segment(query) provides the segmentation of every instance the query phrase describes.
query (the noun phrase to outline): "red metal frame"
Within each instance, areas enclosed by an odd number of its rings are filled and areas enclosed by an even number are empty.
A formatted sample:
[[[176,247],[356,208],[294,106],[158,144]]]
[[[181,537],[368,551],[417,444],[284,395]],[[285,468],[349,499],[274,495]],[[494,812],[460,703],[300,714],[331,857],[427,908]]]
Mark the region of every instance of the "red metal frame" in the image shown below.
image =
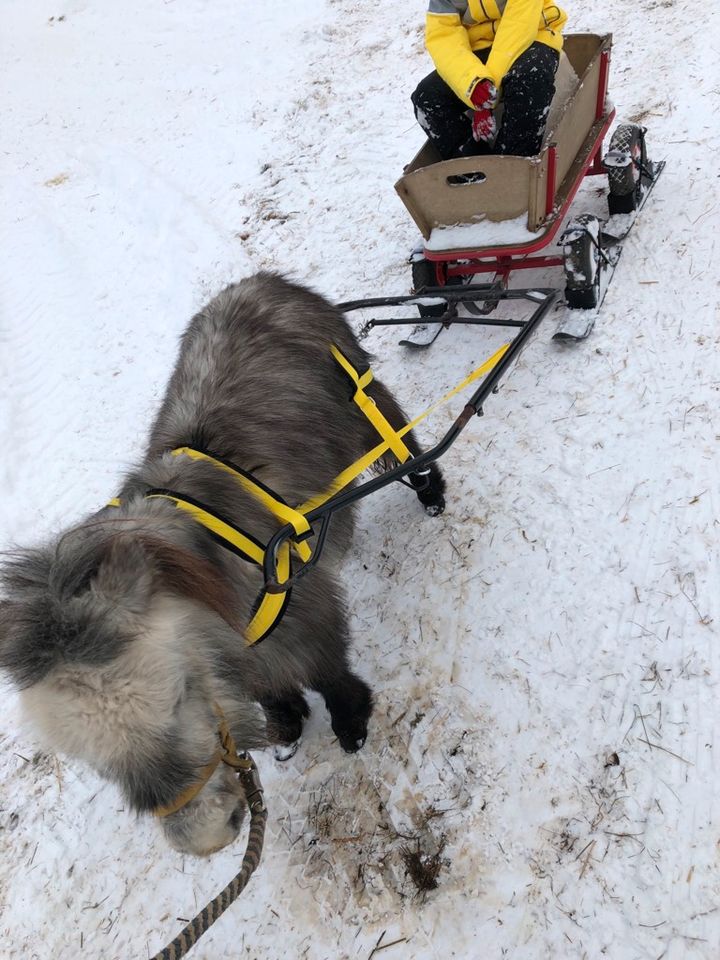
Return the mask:
[[[597,122],[602,118],[605,108],[605,103],[607,95],[610,58],[610,50],[605,50],[601,52],[600,67],[600,71],[598,87],[598,92],[596,104],[596,114],[595,118]]]
[[[548,218],[548,228],[542,236],[534,241],[516,246],[507,245],[466,250],[454,250],[451,254],[423,249],[425,259],[435,263],[438,285],[444,285],[449,277],[466,276],[484,273],[494,273],[505,282],[514,270],[531,269],[562,265],[565,259],[560,255],[531,256],[536,252],[548,246],[554,239],[574,197],[586,176],[606,175],[606,171],[602,164],[602,150],[604,138],[615,116],[615,109],[605,114],[605,106],[607,94],[610,56],[609,51],[603,51],[601,56],[596,113],[596,122],[602,122],[591,151],[561,208],[554,212],[554,200],[556,185],[557,155],[555,144],[548,147],[548,167],[546,197],[546,214]]]

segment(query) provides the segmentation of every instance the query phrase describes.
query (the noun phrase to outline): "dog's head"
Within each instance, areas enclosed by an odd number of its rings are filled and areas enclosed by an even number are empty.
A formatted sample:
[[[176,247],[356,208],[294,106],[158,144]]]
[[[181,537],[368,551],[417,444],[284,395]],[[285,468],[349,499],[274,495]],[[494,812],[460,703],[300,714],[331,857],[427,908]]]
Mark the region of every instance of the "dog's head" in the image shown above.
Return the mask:
[[[52,548],[23,552],[6,564],[3,573],[5,600],[0,603],[0,665],[20,688],[25,714],[51,748],[82,759],[120,786],[130,805],[140,813],[170,806],[205,778],[204,786],[183,806],[160,820],[172,846],[202,856],[230,843],[238,833],[244,808],[243,791],[231,768],[222,763],[209,767],[218,750],[218,721],[212,705],[218,691],[213,659],[226,643],[243,644],[236,631],[233,593],[222,572],[207,559],[176,543],[130,527],[118,533],[116,524],[94,523],[67,534]],[[228,718],[241,748],[264,744],[264,723],[252,704],[232,701]]]

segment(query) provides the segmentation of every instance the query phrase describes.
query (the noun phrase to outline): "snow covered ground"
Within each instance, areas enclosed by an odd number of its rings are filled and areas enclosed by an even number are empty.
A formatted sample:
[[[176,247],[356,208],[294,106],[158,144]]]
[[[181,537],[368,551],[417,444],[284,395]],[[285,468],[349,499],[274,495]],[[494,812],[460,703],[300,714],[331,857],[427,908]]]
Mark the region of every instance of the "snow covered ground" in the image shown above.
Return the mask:
[[[440,520],[426,518],[401,486],[366,499],[346,573],[358,668],[378,694],[371,736],[358,756],[342,755],[318,702],[300,752],[285,766],[258,755],[271,813],[264,860],[246,892],[191,953],[201,958],[466,958],[676,960],[717,957],[720,946],[720,781],[718,708],[720,669],[719,317],[715,267],[719,209],[720,14],[702,0],[568,1],[571,29],[614,33],[611,91],[620,119],[647,123],[652,153],[668,166],[627,245],[592,338],[577,347],[557,347],[548,321],[486,409],[445,456],[449,508]],[[4,0],[0,64],[2,103],[0,262],[0,548],[37,541],[104,503],[137,454],[174,359],[177,337],[194,310],[227,282],[262,268],[280,268],[334,299],[408,292],[407,254],[418,237],[391,185],[422,142],[407,97],[431,65],[422,47],[424,0],[388,4],[327,0],[280,4],[155,0],[107,4],[85,0]],[[135,819],[114,788],[70,760],[44,754],[21,721],[14,692],[4,688],[0,735],[0,958],[123,958],[152,956],[235,873],[243,840],[205,862],[168,850],[151,819]],[[370,334],[377,370],[414,414],[455,383],[501,342],[499,334],[461,328],[443,334],[431,351],[406,355],[390,331]],[[404,862],[418,852],[439,864],[438,888],[420,895]],[[459,409],[450,405],[423,427],[426,442],[440,435]],[[595,182],[583,194],[597,203]]]

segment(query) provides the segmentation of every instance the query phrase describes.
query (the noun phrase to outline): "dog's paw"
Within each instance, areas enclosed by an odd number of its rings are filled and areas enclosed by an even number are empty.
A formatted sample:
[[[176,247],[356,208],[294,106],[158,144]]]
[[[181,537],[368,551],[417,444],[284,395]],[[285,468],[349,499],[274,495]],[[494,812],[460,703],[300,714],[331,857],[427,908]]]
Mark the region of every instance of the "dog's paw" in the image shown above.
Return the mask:
[[[427,515],[431,517],[438,517],[444,512],[446,504],[444,497],[441,496],[436,502],[424,504],[424,508]]]
[[[287,744],[276,744],[273,748],[273,754],[275,759],[280,762],[285,762],[293,757],[296,753],[303,739],[299,738],[296,740]]]
[[[415,489],[418,499],[425,509],[426,513],[431,516],[440,516],[445,510],[445,483],[442,473],[437,465],[433,463],[427,468],[415,474],[410,474],[408,478],[411,486]]]
[[[354,753],[361,749],[365,744],[368,732],[366,720],[358,718],[347,727],[340,729],[334,729],[341,747],[347,753]]]

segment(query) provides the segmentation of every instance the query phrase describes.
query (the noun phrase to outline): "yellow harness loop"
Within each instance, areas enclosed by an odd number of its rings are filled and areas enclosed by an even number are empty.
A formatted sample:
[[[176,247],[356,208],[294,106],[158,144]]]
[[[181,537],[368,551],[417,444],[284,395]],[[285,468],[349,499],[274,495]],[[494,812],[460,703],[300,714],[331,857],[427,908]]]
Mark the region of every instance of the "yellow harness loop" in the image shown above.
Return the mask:
[[[171,451],[172,455],[185,455],[194,460],[208,462],[232,476],[240,485],[257,499],[279,520],[284,524],[290,523],[298,536],[310,533],[310,525],[302,513],[286,504],[263,485],[247,474],[208,453],[188,446],[184,446]],[[308,544],[296,541],[293,545],[301,559],[305,562],[310,558],[311,552]]]
[[[283,593],[269,593],[263,589],[259,606],[246,630],[245,634],[248,645],[255,643],[267,636],[279,621],[290,598],[290,590]],[[277,558],[276,579],[279,584],[285,583],[290,575],[290,546],[287,541],[279,547]]]
[[[245,559],[262,567],[266,549],[247,534],[217,516],[206,508],[186,498],[170,492],[152,491],[146,495],[146,499],[164,499],[174,503],[176,507],[188,513],[199,523]],[[260,596],[258,607],[245,631],[245,638],[248,645],[252,645],[265,637],[277,625],[289,599],[289,591],[282,593],[272,594],[262,590]],[[276,577],[279,584],[285,583],[290,575],[290,542],[284,542],[279,549],[277,559]]]

